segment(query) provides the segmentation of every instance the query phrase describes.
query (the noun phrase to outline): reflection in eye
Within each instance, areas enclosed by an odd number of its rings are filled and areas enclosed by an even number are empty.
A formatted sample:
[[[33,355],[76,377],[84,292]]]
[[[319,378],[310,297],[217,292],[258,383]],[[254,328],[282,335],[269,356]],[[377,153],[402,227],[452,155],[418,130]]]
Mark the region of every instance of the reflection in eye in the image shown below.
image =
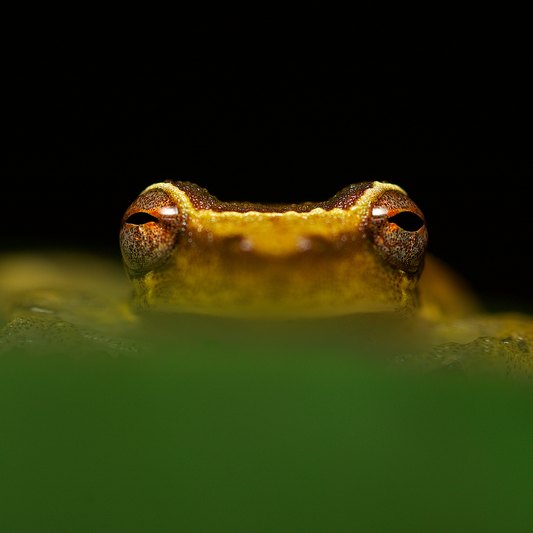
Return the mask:
[[[388,215],[388,211],[385,207],[374,206],[372,212],[372,216],[376,219],[384,220],[387,216]]]
[[[178,215],[178,208],[175,206],[164,206],[159,209],[159,212],[160,216],[165,217],[173,217]]]

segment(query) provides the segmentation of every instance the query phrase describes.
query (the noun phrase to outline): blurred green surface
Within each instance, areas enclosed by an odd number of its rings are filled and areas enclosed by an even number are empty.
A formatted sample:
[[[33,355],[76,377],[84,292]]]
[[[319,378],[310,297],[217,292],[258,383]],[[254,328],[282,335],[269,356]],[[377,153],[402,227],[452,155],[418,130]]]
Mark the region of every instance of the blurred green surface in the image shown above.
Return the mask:
[[[533,390],[527,386],[484,377],[472,378],[448,375],[418,376],[394,373],[355,357],[323,357],[306,349],[231,349],[208,341],[181,352],[171,345],[154,351],[152,358],[112,357],[100,351],[81,358],[50,353],[35,355],[16,348],[0,360],[0,531],[5,532],[245,532],[518,531],[533,531],[533,458]]]

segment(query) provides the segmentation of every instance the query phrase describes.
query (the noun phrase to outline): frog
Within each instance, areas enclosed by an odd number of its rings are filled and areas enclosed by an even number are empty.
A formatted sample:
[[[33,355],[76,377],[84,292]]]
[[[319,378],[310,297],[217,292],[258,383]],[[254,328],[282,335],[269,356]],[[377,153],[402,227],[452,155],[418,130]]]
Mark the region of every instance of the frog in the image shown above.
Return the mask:
[[[110,261],[66,254],[9,256],[0,261],[0,291],[5,325],[0,333],[0,351],[49,343],[68,351],[79,346],[121,354],[138,352],[134,334],[149,325],[154,339],[166,334],[172,346],[183,347],[189,323],[199,324],[202,334],[232,342],[245,331],[264,336],[262,342],[282,344],[304,340],[313,345],[318,337],[331,339],[343,336],[352,351],[383,355],[389,367],[428,372],[491,373],[531,380],[533,373],[533,319],[522,314],[485,314],[463,279],[427,252],[428,232],[424,214],[402,187],[387,182],[367,181],[349,185],[326,201],[295,204],[268,204],[221,201],[195,183],[169,180],[146,187],[125,212],[120,227],[120,246],[126,277]],[[127,276],[133,289],[128,298]]]

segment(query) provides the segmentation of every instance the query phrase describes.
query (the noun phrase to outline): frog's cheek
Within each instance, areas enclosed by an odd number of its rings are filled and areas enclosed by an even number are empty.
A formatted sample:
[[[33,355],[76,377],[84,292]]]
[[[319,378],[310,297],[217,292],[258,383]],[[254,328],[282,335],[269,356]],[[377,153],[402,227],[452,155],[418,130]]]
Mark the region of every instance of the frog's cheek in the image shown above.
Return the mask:
[[[420,273],[423,267],[428,241],[428,234],[424,217],[421,211],[409,197],[397,191],[386,191],[375,203],[372,210],[372,217],[369,226],[372,232],[375,246],[381,258],[393,267],[411,273]]]
[[[146,192],[137,198],[126,212],[122,220],[120,231],[120,245],[123,258],[128,271],[133,276],[138,276],[163,264],[171,254],[176,244],[182,224],[182,218],[175,203],[161,190],[154,189]]]

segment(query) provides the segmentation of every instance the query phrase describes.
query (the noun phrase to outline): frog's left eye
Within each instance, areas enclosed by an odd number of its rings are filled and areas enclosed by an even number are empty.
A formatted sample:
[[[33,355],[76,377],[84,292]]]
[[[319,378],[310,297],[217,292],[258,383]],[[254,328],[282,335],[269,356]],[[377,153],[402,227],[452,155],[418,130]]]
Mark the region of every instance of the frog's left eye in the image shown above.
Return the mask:
[[[375,245],[381,257],[393,266],[402,270],[413,273],[418,271],[423,265],[424,258],[427,247],[428,235],[424,216],[417,206],[410,198],[398,191],[386,191],[375,203],[372,210],[372,218],[369,225],[372,231]]]
[[[169,256],[174,248],[179,233],[180,219],[178,208],[162,190],[152,189],[141,195],[127,210],[122,220],[120,232],[120,244],[123,258],[130,271],[134,274],[144,273],[161,265]]]

